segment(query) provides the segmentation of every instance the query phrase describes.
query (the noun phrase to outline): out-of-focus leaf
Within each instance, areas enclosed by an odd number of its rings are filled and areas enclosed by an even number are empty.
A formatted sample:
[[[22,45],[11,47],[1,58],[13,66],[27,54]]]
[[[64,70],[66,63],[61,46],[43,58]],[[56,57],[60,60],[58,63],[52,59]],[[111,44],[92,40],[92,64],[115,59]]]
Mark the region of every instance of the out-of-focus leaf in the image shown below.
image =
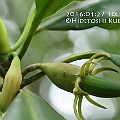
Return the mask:
[[[114,54],[109,53],[110,57],[110,59],[113,63],[119,67],[120,67],[120,55]]]
[[[120,24],[119,26],[120,20],[120,4],[120,0],[101,0],[101,1],[90,4],[78,9],[59,14],[56,14],[42,21],[39,27],[38,31],[41,30],[78,30],[87,29],[92,27],[97,26],[108,29],[115,29],[120,28]],[[114,23],[115,20],[118,20],[117,23]]]
[[[66,120],[54,110],[44,101],[40,98],[34,94],[27,90],[21,90],[20,93],[15,99],[9,107],[5,114],[3,116],[2,120],[57,120],[55,119],[60,120]]]
[[[119,29],[120,27],[120,16],[118,14],[118,17],[113,17],[106,19],[106,23],[103,23],[97,26],[99,27],[110,30]]]

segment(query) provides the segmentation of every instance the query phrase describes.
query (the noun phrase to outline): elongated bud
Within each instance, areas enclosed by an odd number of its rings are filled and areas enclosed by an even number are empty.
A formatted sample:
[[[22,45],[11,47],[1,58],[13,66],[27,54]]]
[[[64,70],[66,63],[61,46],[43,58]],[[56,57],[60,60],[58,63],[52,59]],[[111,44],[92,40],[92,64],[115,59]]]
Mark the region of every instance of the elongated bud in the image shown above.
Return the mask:
[[[5,112],[6,108],[7,109],[9,105],[17,94],[19,90],[22,79],[21,71],[20,62],[20,61],[18,57],[19,56],[15,56],[12,61],[11,65],[5,76],[3,87],[1,95],[0,104],[1,102],[0,107],[2,112]]]
[[[77,79],[77,75],[81,69],[79,66],[77,66],[70,64],[59,62],[55,62],[57,63],[45,63],[41,65],[41,69],[48,77],[54,84],[60,88],[69,92],[73,92],[74,86],[75,88],[75,83]],[[119,97],[120,95],[120,84],[117,83],[117,82],[107,79],[98,77],[91,75],[87,74],[81,78],[81,83],[80,81],[79,86],[83,91],[95,96],[106,98]]]
[[[10,47],[8,41],[6,29],[1,19],[0,20],[0,54],[5,54],[9,52],[10,51]]]
[[[94,76],[89,75],[87,76],[86,76],[84,80],[82,82],[81,88],[85,91],[92,95],[99,97],[108,98],[119,97],[120,95],[120,83],[107,79]]]

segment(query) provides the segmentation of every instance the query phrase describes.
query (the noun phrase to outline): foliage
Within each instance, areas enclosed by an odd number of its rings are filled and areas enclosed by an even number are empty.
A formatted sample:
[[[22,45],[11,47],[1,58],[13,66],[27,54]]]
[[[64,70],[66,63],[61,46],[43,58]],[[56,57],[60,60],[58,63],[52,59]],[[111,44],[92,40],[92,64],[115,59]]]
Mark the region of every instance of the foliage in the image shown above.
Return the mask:
[[[16,120],[23,119],[36,120],[40,119],[45,120],[49,119],[50,120],[58,119],[59,120],[64,120],[65,118],[63,117],[48,105],[43,99],[39,97],[27,90],[23,89],[26,86],[34,82],[39,79],[40,81],[43,76],[47,75],[50,80],[57,86],[65,91],[73,93],[75,97],[73,104],[74,112],[78,120],[82,120],[84,119],[81,108],[82,101],[83,95],[91,103],[98,107],[106,109],[106,108],[90,98],[89,95],[99,96],[104,98],[115,97],[119,97],[119,86],[120,86],[117,82],[113,81],[103,78],[94,76],[97,74],[104,71],[108,71],[117,72],[119,75],[119,70],[111,67],[103,67],[94,69],[100,61],[105,60],[110,61],[120,68],[119,55],[102,51],[89,51],[71,55],[55,62],[49,63],[35,63],[28,66],[21,70],[20,65],[17,64],[22,64],[22,60],[30,44],[38,34],[42,33],[46,30],[64,31],[75,30],[82,30],[89,29],[93,27],[98,27],[102,29],[113,30],[118,30],[120,26],[119,24],[120,20],[119,8],[120,2],[119,0],[108,0],[100,1],[90,4],[78,8],[74,7],[73,10],[66,11],[66,8],[76,3],[79,4],[85,1],[81,0],[76,0],[78,1],[70,0],[65,1],[63,0],[52,0],[54,1],[46,0],[35,0],[29,12],[28,17],[24,26],[25,27],[21,29],[22,33],[15,44],[13,46],[9,45],[10,43],[7,37],[6,31],[3,23],[0,18],[0,64],[0,74],[2,81],[1,87],[0,104],[1,116],[2,116],[1,120],[12,120],[16,117]],[[82,59],[88,59],[85,63],[80,66],[71,65],[70,63],[77,60],[81,60]],[[39,53],[40,55],[44,49],[40,48]],[[30,76],[27,74],[35,72],[34,74],[30,74]],[[17,63],[14,59],[18,58]],[[18,76],[22,74],[22,78]],[[16,65],[13,67],[14,63]],[[13,113],[16,115],[11,115]],[[117,93],[114,95],[112,94]],[[9,80],[9,82],[6,81]]]

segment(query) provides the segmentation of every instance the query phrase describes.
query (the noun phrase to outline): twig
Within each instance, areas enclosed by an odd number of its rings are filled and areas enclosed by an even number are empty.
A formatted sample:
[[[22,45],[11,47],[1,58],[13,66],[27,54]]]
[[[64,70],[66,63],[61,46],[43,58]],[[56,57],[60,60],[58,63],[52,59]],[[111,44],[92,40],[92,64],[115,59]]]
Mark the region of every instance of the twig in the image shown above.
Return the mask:
[[[43,72],[40,72],[28,78],[23,79],[21,84],[20,89],[21,89],[30,84],[36,81],[41,78],[45,75]],[[0,87],[0,91],[2,91],[3,84],[1,84]]]

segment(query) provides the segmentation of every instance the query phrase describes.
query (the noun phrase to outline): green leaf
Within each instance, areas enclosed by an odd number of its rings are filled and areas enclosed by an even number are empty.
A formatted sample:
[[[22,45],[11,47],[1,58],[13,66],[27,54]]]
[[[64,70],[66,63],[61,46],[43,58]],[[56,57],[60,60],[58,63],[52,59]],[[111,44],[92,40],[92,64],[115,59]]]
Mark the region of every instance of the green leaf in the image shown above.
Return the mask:
[[[47,17],[55,13],[59,10],[66,6],[72,2],[77,1],[75,0],[65,0],[67,1],[63,0],[51,0],[53,1],[49,0],[35,0],[36,6],[38,13],[41,13],[39,15],[43,16],[44,12],[45,14],[46,15],[43,17]],[[79,1],[85,1],[83,0],[76,0]]]
[[[34,94],[27,90],[21,90],[20,93],[15,99],[7,110],[5,114],[3,116],[2,120],[57,120],[55,119],[60,120],[64,120],[66,119],[61,116],[54,110],[44,101],[40,98]]]
[[[47,17],[55,13],[56,12],[69,4],[75,0],[66,0],[68,1],[60,0],[51,0],[53,1],[49,0],[35,0],[36,7],[34,11],[33,10],[33,15],[31,20],[30,21],[28,20],[29,21],[28,25],[24,31],[23,34],[23,38],[17,42],[21,43],[22,40],[22,44],[24,40],[25,41],[19,53],[20,60],[21,59],[22,59],[26,51],[27,50],[32,38],[34,35],[34,34],[42,20]],[[15,47],[20,45],[14,45],[16,46],[11,49],[13,50],[17,48]],[[26,39],[23,39],[24,38]]]
[[[106,19],[106,23],[100,24],[97,26],[105,29],[112,30],[119,29],[120,27],[120,16],[116,17],[113,17]],[[113,21],[114,21],[114,22],[113,23]]]
[[[110,57],[110,59],[113,63],[119,67],[120,67],[120,55],[116,54],[113,54],[109,53]]]
[[[35,0],[36,6],[36,15],[34,19],[34,25],[35,23],[37,27],[39,24],[37,23],[39,23],[45,18],[55,13],[59,10],[66,6],[74,1],[75,0],[66,0],[68,1],[60,0],[51,0],[53,1],[49,0]],[[77,0],[80,1],[82,0]]]
[[[115,19],[120,21],[119,19],[120,17],[120,0],[101,0],[101,1],[90,4],[83,7],[75,10],[69,11],[62,13],[58,13],[42,21],[39,27],[38,31],[41,30],[78,30],[87,29],[92,27],[97,26],[108,29],[115,29],[120,28],[120,27],[119,23],[113,23],[113,18],[115,21]],[[110,19],[112,19],[112,24],[110,20]],[[92,22],[90,21],[91,19],[92,21]]]

